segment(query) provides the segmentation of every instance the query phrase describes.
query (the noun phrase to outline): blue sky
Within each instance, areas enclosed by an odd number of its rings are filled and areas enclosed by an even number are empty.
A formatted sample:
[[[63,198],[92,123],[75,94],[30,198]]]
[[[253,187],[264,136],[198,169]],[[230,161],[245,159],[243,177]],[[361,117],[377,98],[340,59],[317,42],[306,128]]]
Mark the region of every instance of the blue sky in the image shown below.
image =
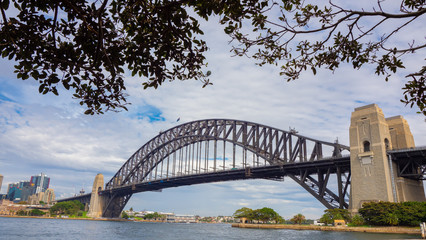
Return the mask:
[[[13,73],[13,62],[0,59],[0,172],[4,177],[1,193],[6,193],[7,184],[22,180],[29,180],[30,176],[42,172],[51,177],[51,186],[59,197],[71,196],[82,188],[89,192],[96,173],[103,173],[106,182],[135,151],[160,132],[182,123],[199,119],[216,118],[238,119],[256,122],[286,130],[293,127],[303,135],[330,142],[338,138],[341,143],[349,144],[348,135],[351,113],[354,108],[376,102],[387,117],[402,115],[408,122],[417,145],[426,145],[426,133],[425,118],[401,103],[402,87],[406,80],[404,76],[424,65],[425,50],[404,59],[407,68],[395,75],[387,82],[375,75],[373,66],[354,71],[350,65],[342,65],[334,74],[329,71],[320,70],[315,76],[306,71],[298,81],[287,82],[279,76],[279,67],[268,66],[257,67],[252,59],[231,57],[229,39],[213,17],[209,23],[203,23],[206,41],[211,50],[207,53],[208,69],[212,71],[211,79],[213,85],[202,89],[202,83],[193,80],[168,82],[157,89],[143,90],[140,79],[129,75],[126,79],[129,106],[129,111],[93,116],[83,115],[84,109],[71,97],[71,93],[61,90],[59,96],[38,94],[37,82],[30,80],[17,80]],[[319,217],[325,208],[308,193],[287,177],[284,182],[261,180],[239,181],[198,185],[167,189],[160,192],[141,193],[133,195],[126,208],[203,215],[232,215],[235,210],[243,206],[252,208],[271,207],[287,219],[300,212],[309,218]],[[424,26],[414,24],[406,31],[424,41]]]

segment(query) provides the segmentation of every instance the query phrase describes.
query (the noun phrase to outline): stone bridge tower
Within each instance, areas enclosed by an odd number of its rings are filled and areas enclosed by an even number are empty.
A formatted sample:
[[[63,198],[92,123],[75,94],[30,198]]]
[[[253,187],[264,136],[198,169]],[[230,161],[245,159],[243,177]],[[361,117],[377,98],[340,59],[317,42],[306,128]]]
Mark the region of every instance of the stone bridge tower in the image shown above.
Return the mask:
[[[389,118],[385,119],[383,111],[375,104],[365,106],[356,108],[351,117],[350,134],[351,184],[350,204],[349,207],[352,213],[356,213],[364,202],[379,201],[399,202],[408,201],[425,201],[425,195],[422,181],[403,178],[397,176],[397,166],[387,154],[388,150],[395,149],[414,148],[414,140],[406,120],[399,116]]]
[[[90,202],[89,210],[87,215],[90,217],[97,218],[102,217],[103,209],[104,205],[104,201],[103,197],[98,193],[103,190],[104,186],[104,179],[103,174],[98,173],[96,176],[93,184]]]

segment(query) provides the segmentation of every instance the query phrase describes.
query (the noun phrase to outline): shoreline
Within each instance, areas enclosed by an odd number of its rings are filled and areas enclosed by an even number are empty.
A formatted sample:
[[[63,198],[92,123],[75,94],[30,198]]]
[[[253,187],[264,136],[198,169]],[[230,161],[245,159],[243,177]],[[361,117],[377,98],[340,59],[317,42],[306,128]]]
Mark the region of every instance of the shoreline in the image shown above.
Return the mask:
[[[421,235],[421,231],[419,228],[411,227],[342,227],[326,226],[304,225],[296,225],[274,224],[249,224],[233,223],[231,227],[244,228],[269,229],[280,229],[303,230],[328,231],[351,232],[379,233],[400,234],[404,234]]]
[[[25,218],[44,219],[55,219],[74,220],[80,220],[99,221],[131,221],[129,220],[118,218],[75,218],[67,217],[69,218],[53,217],[34,216],[25,216],[7,215],[0,215],[0,219],[1,217],[6,218]]]
[[[54,219],[75,220],[80,220],[101,221],[106,221],[127,222],[132,222],[153,223],[169,223],[165,221],[155,220],[134,220],[119,218],[81,218],[77,217],[73,218],[69,217],[68,218],[54,217],[34,216],[27,216],[7,215],[0,215],[0,218],[24,218],[45,219]],[[200,223],[215,224],[233,224],[231,223],[216,223],[200,222],[196,222],[198,223],[193,223],[196,224]]]

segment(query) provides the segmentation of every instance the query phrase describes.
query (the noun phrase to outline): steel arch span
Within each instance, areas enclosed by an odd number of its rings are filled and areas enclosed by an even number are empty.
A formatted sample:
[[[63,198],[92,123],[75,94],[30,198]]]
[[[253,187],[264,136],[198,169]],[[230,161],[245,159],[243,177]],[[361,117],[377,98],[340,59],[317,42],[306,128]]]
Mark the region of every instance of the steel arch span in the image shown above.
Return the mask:
[[[348,189],[350,182],[350,170],[349,157],[341,155],[344,150],[349,151],[349,147],[341,144],[317,140],[299,135],[295,130],[286,131],[263,125],[246,121],[223,119],[206,119],[183,124],[160,133],[135,152],[106,184],[105,189],[101,194],[109,197],[104,208],[103,217],[117,217],[133,193],[163,189],[163,188],[202,183],[243,179],[258,178],[281,180],[284,176],[288,176],[299,184],[328,208],[347,208]],[[337,191],[331,191],[327,185],[331,174],[337,174]]]

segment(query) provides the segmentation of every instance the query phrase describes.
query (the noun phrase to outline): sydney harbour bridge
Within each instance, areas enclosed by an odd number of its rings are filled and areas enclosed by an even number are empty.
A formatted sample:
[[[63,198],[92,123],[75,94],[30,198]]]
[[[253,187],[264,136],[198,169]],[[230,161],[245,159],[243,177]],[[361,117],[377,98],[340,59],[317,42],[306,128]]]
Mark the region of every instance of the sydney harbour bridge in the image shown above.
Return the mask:
[[[90,205],[91,209],[95,203],[99,212],[97,216],[108,217],[118,217],[132,195],[136,193],[148,191],[157,191],[166,188],[205,183],[236,180],[253,179],[265,179],[282,181],[286,176],[292,179],[307,191],[327,208],[349,208],[351,177],[351,166],[350,147],[337,142],[330,142],[314,139],[300,135],[294,130],[286,131],[256,123],[238,120],[222,119],[208,119],[185,123],[162,132],[142,146],[128,159],[111,179],[103,186],[103,181],[97,185],[95,181],[92,193],[59,200],[63,201],[76,199]],[[426,148],[414,148],[407,150],[390,150],[386,152],[396,164],[398,176],[420,182],[425,178]],[[94,198],[100,199],[94,202]]]

